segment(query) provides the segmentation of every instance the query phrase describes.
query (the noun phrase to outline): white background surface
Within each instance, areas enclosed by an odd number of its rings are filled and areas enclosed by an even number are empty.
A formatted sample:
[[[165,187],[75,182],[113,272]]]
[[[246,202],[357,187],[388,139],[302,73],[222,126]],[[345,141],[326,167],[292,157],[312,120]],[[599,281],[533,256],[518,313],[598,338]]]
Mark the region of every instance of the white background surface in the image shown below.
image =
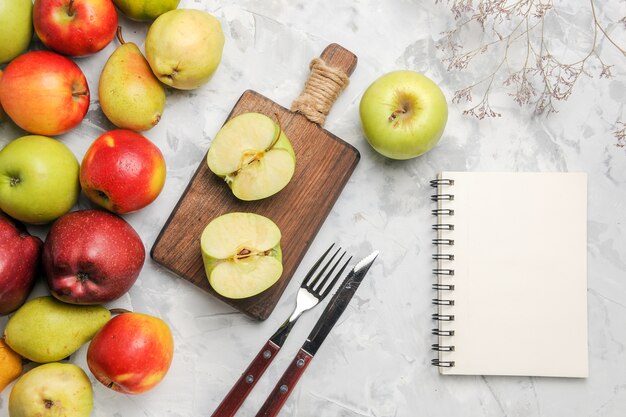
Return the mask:
[[[540,416],[619,416],[626,410],[626,230],[626,151],[613,135],[617,121],[623,120],[626,93],[624,56],[605,42],[601,50],[606,61],[613,64],[613,79],[581,79],[568,102],[558,103],[559,112],[546,118],[519,106],[503,93],[495,99],[502,118],[477,120],[461,114],[467,106],[450,103],[448,126],[438,147],[424,156],[405,162],[390,161],[372,151],[365,141],[358,121],[358,104],[363,91],[378,76],[395,69],[420,70],[439,83],[449,100],[455,90],[474,82],[473,68],[466,72],[448,72],[435,45],[442,32],[455,27],[449,4],[415,0],[303,1],[182,1],[181,6],[206,10],[220,18],[227,39],[222,64],[209,84],[193,92],[168,91],[166,111],[159,125],[145,134],[163,150],[168,168],[166,186],[157,201],[140,212],[124,217],[138,230],[148,251],[229,111],[244,90],[253,89],[287,107],[298,94],[308,73],[308,64],[328,43],[337,42],[356,53],[360,60],[350,84],[333,109],[324,127],[358,148],[362,159],[271,317],[263,323],[254,322],[148,260],[134,288],[112,305],[162,317],[171,327],[175,340],[175,357],[167,378],[152,391],[135,397],[117,394],[94,381],[95,417],[172,416],[209,416],[264,342],[291,311],[300,278],[326,246],[336,240],[357,257],[379,248],[381,255],[333,332],[324,344],[283,409],[282,416]],[[441,170],[504,171],[582,171],[588,173],[588,299],[590,376],[586,380],[520,377],[441,377],[431,365],[431,274],[431,207],[429,181]],[[97,97],[98,76],[115,43],[98,54],[77,61],[86,74],[93,95],[90,110],[80,127],[59,138],[81,159],[93,139],[112,127],[99,109]],[[254,415],[323,310],[318,308],[302,317],[279,355],[238,414]],[[561,49],[577,56],[587,54],[591,34],[588,1],[558,3],[560,19],[551,23],[556,42],[574,39]],[[604,22],[616,22],[625,12],[622,0],[601,1],[597,13]],[[121,19],[127,40],[143,45],[148,26]],[[0,126],[0,145],[25,133],[6,123]],[[70,359],[86,370],[86,346]],[[0,396],[0,415],[7,415],[8,387]],[[624,25],[614,24],[611,31],[624,45]],[[46,288],[40,282],[32,296],[46,294]],[[479,33],[466,33],[469,41],[481,38]],[[30,228],[43,237],[47,228]],[[91,206],[82,195],[79,208]],[[588,28],[586,37],[573,29]]]

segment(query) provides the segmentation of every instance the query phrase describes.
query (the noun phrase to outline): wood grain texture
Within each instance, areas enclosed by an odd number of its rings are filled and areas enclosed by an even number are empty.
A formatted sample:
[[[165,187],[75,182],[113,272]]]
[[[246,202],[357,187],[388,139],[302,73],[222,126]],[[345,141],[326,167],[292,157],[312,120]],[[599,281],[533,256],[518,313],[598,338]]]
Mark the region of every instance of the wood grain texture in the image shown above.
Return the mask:
[[[150,255],[154,260],[181,277],[254,319],[264,320],[270,315],[302,259],[356,166],[360,156],[355,148],[319,126],[309,121],[302,115],[290,111],[254,91],[248,90],[239,99],[226,121],[245,112],[259,112],[273,119],[278,115],[282,128],[292,143],[296,156],[296,170],[290,183],[278,193],[266,199],[248,202],[237,199],[223,180],[211,173],[204,157],[190,182],[153,245]],[[281,244],[283,251],[283,274],[277,283],[259,295],[239,300],[224,298],[213,291],[205,275],[200,248],[200,236],[206,225],[215,218],[228,212],[253,212],[270,218],[277,224],[282,233]],[[342,65],[351,73],[356,63],[356,57],[350,52],[333,43],[321,54],[329,57],[328,65]]]

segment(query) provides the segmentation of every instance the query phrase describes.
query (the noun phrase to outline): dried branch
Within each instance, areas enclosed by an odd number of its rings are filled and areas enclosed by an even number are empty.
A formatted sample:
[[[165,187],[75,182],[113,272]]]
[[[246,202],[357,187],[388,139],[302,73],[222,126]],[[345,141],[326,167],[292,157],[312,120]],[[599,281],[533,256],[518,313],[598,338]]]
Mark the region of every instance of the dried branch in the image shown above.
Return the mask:
[[[622,127],[617,127],[615,131],[613,133],[617,140],[617,142],[616,146],[621,147],[625,147],[626,145],[626,122],[621,122],[620,120],[617,124],[617,125]]]
[[[501,85],[519,106],[533,105],[536,113],[556,113],[555,102],[568,100],[576,84],[582,77],[612,78],[612,65],[605,63],[599,53],[600,45],[606,40],[626,58],[625,48],[617,43],[599,21],[594,0],[589,0],[592,22],[593,37],[590,48],[585,56],[573,62],[563,62],[550,52],[545,35],[545,20],[551,13],[556,13],[553,0],[446,0],[458,25],[452,30],[445,32],[437,47],[446,54],[443,60],[449,71],[465,71],[477,57],[492,49],[494,56],[500,53],[502,58],[487,66],[487,75],[473,84],[458,90],[454,94],[452,102],[470,102],[478,94],[481,98],[477,105],[463,112],[478,118],[501,116],[489,106],[489,95],[495,82]],[[471,49],[463,47],[461,30],[477,24],[487,36],[482,44]],[[523,63],[512,62],[511,57],[523,57]],[[626,26],[626,16],[618,22]]]

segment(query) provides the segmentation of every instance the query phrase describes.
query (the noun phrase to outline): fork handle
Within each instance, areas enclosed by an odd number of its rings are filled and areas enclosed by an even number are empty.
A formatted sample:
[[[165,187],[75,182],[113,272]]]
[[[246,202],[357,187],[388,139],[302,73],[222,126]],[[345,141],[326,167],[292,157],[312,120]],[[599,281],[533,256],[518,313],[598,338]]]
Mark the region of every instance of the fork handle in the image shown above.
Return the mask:
[[[277,415],[291,393],[295,387],[296,384],[306,369],[313,356],[301,348],[284,373],[255,417],[273,417]]]
[[[273,360],[280,348],[281,347],[268,340],[240,377],[236,383],[213,413],[212,417],[233,417],[237,411],[241,406],[248,395],[256,384],[259,379]]]

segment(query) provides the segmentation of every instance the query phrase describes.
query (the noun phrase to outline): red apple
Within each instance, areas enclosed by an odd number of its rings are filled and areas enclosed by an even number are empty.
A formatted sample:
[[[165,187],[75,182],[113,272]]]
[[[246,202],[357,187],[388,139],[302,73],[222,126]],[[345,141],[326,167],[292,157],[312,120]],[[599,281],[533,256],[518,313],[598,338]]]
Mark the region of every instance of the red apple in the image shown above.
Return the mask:
[[[33,11],[33,21],[36,34],[47,47],[65,55],[76,57],[89,55],[101,50],[111,42],[115,35],[118,24],[117,12],[111,0],[35,0]]]
[[[61,301],[76,304],[101,304],[117,299],[128,291],[137,279],[145,259],[145,250],[139,235],[122,217],[100,210],[83,210],[71,212],[57,219],[50,228],[43,247],[42,262],[47,281],[53,295]]]
[[[31,236],[23,225],[0,212],[0,315],[6,315],[18,309],[24,302],[32,289],[38,268],[40,255],[43,242],[37,236]]]
[[[165,182],[166,170],[165,161],[158,147],[145,137],[133,131],[120,129],[107,132],[95,140],[87,151],[81,164],[80,177],[81,186],[84,192],[91,201],[109,210],[119,214],[127,213],[139,210],[154,201],[161,191]]]
[[[113,390],[129,394],[137,394],[142,393],[156,386],[165,376],[170,366],[173,356],[173,339],[169,328],[165,322],[158,318],[143,314],[129,312],[116,316],[104,325],[91,341],[87,354],[87,363],[90,370],[101,383]]]
[[[7,115],[21,128],[32,133],[47,136],[52,136],[64,133],[80,123],[88,110],[90,97],[88,85],[84,75],[80,68],[70,59],[49,51],[32,51],[16,58],[7,66],[0,80],[0,100]]]

